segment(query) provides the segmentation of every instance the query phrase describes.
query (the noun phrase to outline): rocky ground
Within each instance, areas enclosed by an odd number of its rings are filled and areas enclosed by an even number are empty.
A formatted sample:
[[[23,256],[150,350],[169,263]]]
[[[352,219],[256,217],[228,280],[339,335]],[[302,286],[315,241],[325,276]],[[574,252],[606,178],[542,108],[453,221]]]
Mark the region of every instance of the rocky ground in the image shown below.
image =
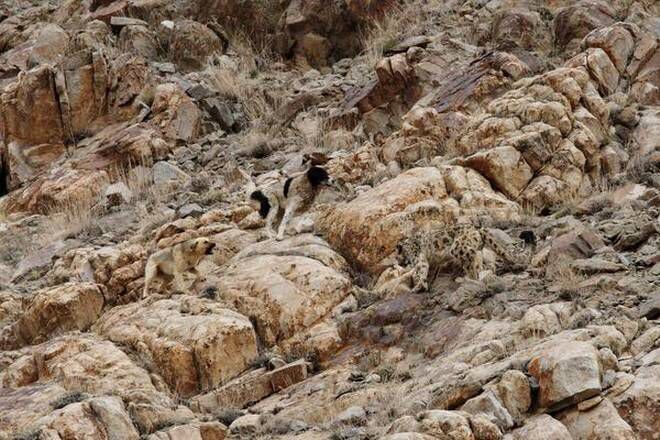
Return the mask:
[[[299,439],[604,440],[660,438],[660,225],[660,4],[652,0],[407,0],[191,0],[7,0],[0,9],[0,439]],[[533,231],[537,239],[529,265],[512,273],[486,248],[482,256],[491,269],[472,281],[451,265],[441,269],[427,292],[414,293],[407,272],[392,260],[397,242],[428,220],[420,214],[429,204],[474,219],[504,241],[516,246],[522,231]],[[339,184],[321,193],[311,211],[295,219],[284,241],[268,240],[259,215],[246,205],[246,190],[307,168],[311,162],[324,165]],[[201,264],[201,277],[184,293],[165,288],[141,300],[145,259],[155,251],[195,237],[208,237],[217,247]]]

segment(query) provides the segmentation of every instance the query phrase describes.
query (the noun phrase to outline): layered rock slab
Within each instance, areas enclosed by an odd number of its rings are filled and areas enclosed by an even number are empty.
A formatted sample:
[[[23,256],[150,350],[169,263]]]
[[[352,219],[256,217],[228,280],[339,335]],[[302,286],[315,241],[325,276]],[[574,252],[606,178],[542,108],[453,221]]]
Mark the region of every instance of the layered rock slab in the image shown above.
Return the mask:
[[[146,358],[154,370],[160,374],[173,391],[185,398],[203,391],[207,391],[231,379],[241,373],[257,355],[256,336],[249,320],[244,316],[210,301],[190,296],[184,296],[150,302],[149,300],[117,307],[105,314],[95,327],[96,331],[114,342],[129,346]]]
[[[252,245],[236,255],[220,270],[210,276],[207,283],[217,288],[216,298],[221,302],[247,316],[254,322],[257,335],[266,346],[271,346],[291,337],[313,325],[324,317],[349,294],[352,286],[348,274],[348,266],[345,260],[328,246],[322,239],[309,234],[302,234],[280,242],[271,240]]]

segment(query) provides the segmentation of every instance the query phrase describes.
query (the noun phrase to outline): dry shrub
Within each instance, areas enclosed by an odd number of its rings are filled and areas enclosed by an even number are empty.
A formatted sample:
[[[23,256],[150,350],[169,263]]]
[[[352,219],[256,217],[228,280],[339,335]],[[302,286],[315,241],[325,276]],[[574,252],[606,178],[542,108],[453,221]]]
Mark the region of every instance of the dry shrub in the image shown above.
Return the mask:
[[[51,242],[55,239],[64,238],[76,237],[83,234],[92,234],[96,232],[96,221],[100,216],[100,200],[99,195],[90,195],[78,198],[70,198],[46,211],[48,219],[46,226],[48,240]]]
[[[580,290],[579,285],[588,278],[585,275],[574,269],[570,261],[557,261],[555,262],[551,262],[546,271],[546,277],[549,278],[556,287],[562,297],[573,298],[577,296]]]

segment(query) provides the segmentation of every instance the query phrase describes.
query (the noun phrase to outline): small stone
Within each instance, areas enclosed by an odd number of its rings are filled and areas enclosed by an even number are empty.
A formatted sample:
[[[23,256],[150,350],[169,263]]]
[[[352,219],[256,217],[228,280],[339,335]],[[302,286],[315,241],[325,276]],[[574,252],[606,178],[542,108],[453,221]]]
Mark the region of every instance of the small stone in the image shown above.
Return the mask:
[[[202,207],[195,203],[191,203],[182,206],[178,209],[177,214],[180,218],[191,217],[198,218],[202,216],[205,212],[205,211]]]
[[[134,18],[117,16],[111,17],[110,24],[117,27],[130,26],[140,25],[143,26],[148,27],[148,23],[142,20]]]
[[[286,361],[279,356],[274,356],[269,359],[269,361],[270,369],[274,370],[285,366],[286,365]]]
[[[176,68],[174,64],[169,62],[157,63],[155,62],[151,64],[160,72],[163,73],[174,73],[176,72]]]
[[[586,400],[579,403],[578,403],[577,407],[579,411],[585,411],[599,404],[603,399],[604,398],[600,396],[596,396],[594,397]]]
[[[270,380],[274,391],[277,392],[303,380],[307,379],[307,364],[304,359],[301,359],[274,370],[270,374]]]

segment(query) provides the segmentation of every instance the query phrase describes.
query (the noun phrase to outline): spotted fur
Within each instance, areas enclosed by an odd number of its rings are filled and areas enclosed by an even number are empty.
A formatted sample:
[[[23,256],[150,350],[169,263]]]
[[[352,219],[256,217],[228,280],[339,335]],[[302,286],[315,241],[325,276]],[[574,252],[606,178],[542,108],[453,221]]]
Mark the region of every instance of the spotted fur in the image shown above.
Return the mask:
[[[436,271],[443,263],[450,262],[457,264],[468,277],[476,279],[483,268],[482,248],[489,248],[508,263],[514,266],[526,265],[527,256],[518,256],[501,243],[487,230],[469,223],[451,224],[444,222],[435,222],[428,227],[413,234],[401,240],[397,247],[397,256],[399,264],[412,268],[413,272],[414,291],[428,290],[429,276],[431,270]]]

